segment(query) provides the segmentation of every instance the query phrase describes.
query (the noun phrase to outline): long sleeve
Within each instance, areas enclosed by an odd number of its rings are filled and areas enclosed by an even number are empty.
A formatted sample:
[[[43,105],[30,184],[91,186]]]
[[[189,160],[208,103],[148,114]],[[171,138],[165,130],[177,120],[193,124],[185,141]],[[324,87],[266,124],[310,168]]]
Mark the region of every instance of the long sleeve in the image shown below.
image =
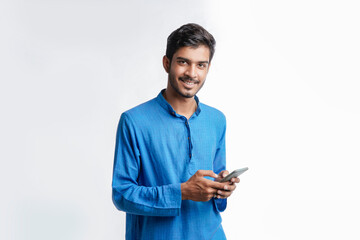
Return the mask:
[[[226,129],[226,121],[225,119],[223,130],[219,144],[219,146],[216,152],[216,153],[213,165],[215,174],[219,174],[222,171],[226,169],[226,147],[225,143]],[[226,208],[227,204],[227,199],[214,199],[215,206],[216,208],[219,212],[223,212]]]
[[[198,98],[195,96],[198,107],[190,119],[176,113],[172,107],[163,96],[163,89],[157,97],[124,112],[121,116],[117,131],[113,173],[112,192],[114,205],[121,211],[126,212],[126,239],[225,239],[221,224],[221,215],[219,210],[225,210],[226,200],[212,200],[204,202],[199,202],[181,199],[181,183],[187,181],[198,169],[206,169],[218,172],[225,169],[225,116],[218,110],[199,102]]]
[[[112,191],[113,201],[116,207],[120,210],[131,214],[151,216],[177,216],[180,214],[181,200],[181,192],[180,183],[171,184],[159,186],[140,186],[138,182],[139,173],[141,169],[141,158],[138,143],[136,137],[136,129],[129,116],[125,113],[123,113],[120,119],[117,132],[113,174]]]

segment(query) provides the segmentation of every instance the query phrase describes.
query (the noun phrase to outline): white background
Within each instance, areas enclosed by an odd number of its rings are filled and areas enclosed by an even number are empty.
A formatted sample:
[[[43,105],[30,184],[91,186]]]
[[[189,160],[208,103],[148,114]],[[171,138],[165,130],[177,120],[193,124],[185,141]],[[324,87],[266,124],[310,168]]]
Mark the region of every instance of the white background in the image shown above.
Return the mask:
[[[318,0],[284,1],[167,1],[90,1],[0,0],[0,102],[1,106],[0,207],[0,239],[23,240],[124,239],[125,214],[116,210],[111,201],[111,182],[116,126],[122,112],[156,96],[161,89],[166,87],[167,76],[162,68],[161,59],[165,52],[167,36],[175,29],[188,22],[196,22],[208,29],[217,38],[217,48],[206,84],[199,94],[200,100],[221,110],[226,114],[228,125],[227,138],[228,170],[246,166],[251,169],[243,175],[236,191],[229,200],[227,211],[223,215],[223,223],[228,239],[272,239],[277,240],[300,239],[359,239],[360,207],[359,178],[360,142],[360,46],[360,9],[358,1],[325,1]]]

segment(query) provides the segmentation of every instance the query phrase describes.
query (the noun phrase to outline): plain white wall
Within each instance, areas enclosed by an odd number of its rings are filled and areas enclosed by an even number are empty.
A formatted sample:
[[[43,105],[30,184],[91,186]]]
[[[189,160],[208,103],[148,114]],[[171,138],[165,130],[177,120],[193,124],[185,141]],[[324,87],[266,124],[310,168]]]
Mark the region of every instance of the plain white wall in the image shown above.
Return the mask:
[[[228,170],[245,166],[251,169],[243,175],[237,190],[229,200],[228,209],[223,215],[224,228],[229,239],[359,239],[360,235],[357,229],[360,221],[358,163],[360,159],[360,91],[359,4],[355,1],[180,1],[36,1],[2,0],[0,4],[0,74],[1,138],[0,186],[2,192],[0,200],[0,239],[124,239],[125,214],[116,210],[111,201],[111,183],[115,132],[120,113],[155,96],[166,84],[166,75],[162,68],[161,59],[165,52],[166,40],[169,33],[184,23],[193,22],[201,24],[215,36],[218,44],[207,82],[199,94],[200,100],[221,110],[226,114],[228,123],[227,142]]]

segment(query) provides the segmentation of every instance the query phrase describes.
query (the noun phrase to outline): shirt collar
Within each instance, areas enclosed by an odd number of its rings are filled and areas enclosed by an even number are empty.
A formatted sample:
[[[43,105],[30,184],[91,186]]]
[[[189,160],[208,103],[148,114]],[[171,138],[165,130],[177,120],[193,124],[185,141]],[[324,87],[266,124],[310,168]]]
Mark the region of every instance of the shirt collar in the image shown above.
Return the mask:
[[[157,99],[158,103],[168,112],[172,115],[178,116],[178,117],[182,115],[177,114],[175,110],[172,107],[166,100],[163,95],[163,94],[165,90],[164,88],[163,90],[161,90],[156,99]],[[197,104],[197,108],[195,112],[192,116],[191,118],[200,114],[201,110],[200,105],[201,107],[201,102],[200,104],[199,99],[195,94],[194,98]]]

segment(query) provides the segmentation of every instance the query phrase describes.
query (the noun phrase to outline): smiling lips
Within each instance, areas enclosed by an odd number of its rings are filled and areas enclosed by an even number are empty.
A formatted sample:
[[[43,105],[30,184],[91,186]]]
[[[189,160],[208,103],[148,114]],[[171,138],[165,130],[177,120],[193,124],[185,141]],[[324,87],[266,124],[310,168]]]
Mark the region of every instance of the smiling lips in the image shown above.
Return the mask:
[[[194,86],[192,85],[197,84],[200,82],[195,80],[194,80],[190,78],[179,78],[179,80],[180,80],[186,84],[188,86]]]

